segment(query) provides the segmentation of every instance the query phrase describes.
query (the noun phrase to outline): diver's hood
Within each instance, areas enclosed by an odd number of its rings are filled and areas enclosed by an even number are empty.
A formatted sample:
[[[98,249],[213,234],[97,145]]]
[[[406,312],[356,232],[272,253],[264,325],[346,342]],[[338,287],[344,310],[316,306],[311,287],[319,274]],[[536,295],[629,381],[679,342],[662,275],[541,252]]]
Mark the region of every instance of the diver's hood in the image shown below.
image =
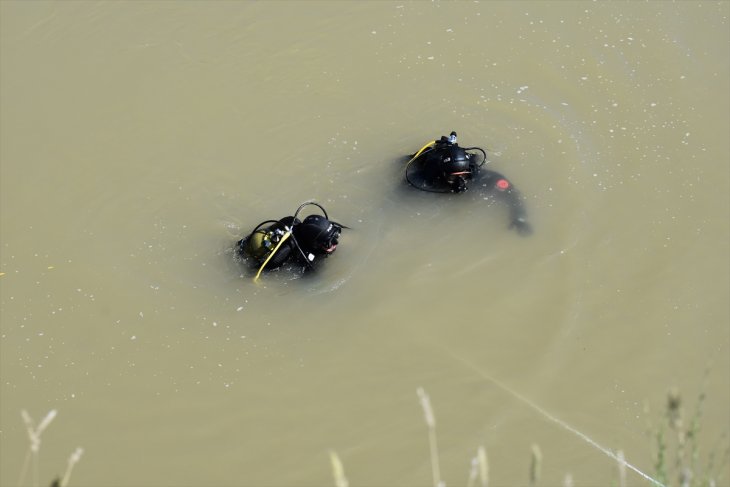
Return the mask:
[[[331,221],[320,215],[309,215],[299,224],[294,226],[294,235],[297,242],[303,251],[314,254],[331,254],[336,249],[342,228],[340,224]]]
[[[443,168],[445,175],[462,175],[471,174],[469,157],[466,151],[462,148],[456,145],[451,145],[443,150],[441,155],[442,159]]]

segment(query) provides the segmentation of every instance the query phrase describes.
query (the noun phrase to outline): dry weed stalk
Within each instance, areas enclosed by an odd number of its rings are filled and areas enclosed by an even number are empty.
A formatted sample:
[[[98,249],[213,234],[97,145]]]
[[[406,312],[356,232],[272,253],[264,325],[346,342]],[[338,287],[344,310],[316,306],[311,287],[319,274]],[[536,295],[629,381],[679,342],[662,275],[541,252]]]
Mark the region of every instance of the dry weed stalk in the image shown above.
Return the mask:
[[[343,465],[338,455],[334,450],[330,450],[329,454],[332,468],[335,485],[335,487],[348,487],[349,483],[345,475]]]
[[[432,473],[434,485],[436,487],[445,487],[445,485],[442,481],[440,475],[439,459],[436,436],[436,423],[435,418],[429,397],[422,387],[417,388],[417,394],[424,412],[424,416],[429,432],[429,439],[431,458]]]
[[[574,483],[572,475],[569,473],[567,473],[564,478],[563,483],[563,487],[574,487]]]
[[[73,468],[80,459],[83,453],[83,448],[78,447],[69,457],[66,471],[61,481],[60,486],[63,487],[67,487]]]
[[[21,415],[26,427],[30,443],[29,449],[24,461],[21,471],[18,485],[22,485],[25,479],[29,462],[32,460],[33,466],[33,486],[38,487],[38,460],[41,441],[41,436],[43,432],[50,424],[57,415],[57,410],[54,409],[48,412],[41,422],[36,427],[33,420],[26,410],[21,410]]]
[[[34,421],[26,410],[21,410],[21,416],[25,424],[29,438],[30,444],[29,449],[24,461],[19,478],[18,485],[23,485],[29,464],[32,458],[33,466],[33,486],[38,487],[38,460],[41,441],[41,435],[57,415],[57,410],[54,409],[49,412],[36,427]],[[69,456],[66,472],[61,480],[56,479],[50,484],[54,487],[66,487],[70,479],[71,473],[75,465],[80,459],[83,453],[83,449],[79,447]]]
[[[542,454],[540,449],[537,444],[532,444],[531,449],[531,458],[530,471],[529,486],[535,486],[540,479],[541,470],[542,462]]]
[[[479,479],[481,487],[488,487],[488,462],[485,448],[482,446],[478,446],[477,455],[471,459],[471,468],[469,478],[467,483],[468,487],[474,487],[476,484],[476,480]]]
[[[617,450],[618,463],[619,483],[619,487],[626,487],[626,479],[627,475],[626,466],[625,455],[622,450]]]

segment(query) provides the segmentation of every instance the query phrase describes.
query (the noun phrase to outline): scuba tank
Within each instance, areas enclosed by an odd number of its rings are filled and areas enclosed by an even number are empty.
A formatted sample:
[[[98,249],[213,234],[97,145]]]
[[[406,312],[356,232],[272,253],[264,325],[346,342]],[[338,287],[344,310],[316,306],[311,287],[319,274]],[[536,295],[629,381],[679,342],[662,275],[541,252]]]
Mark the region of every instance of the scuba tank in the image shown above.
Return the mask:
[[[284,245],[283,238],[291,227],[293,223],[299,223],[292,217],[286,217],[278,221],[270,220],[261,223],[246,237],[238,242],[238,250],[240,254],[255,260],[258,264],[262,264],[270,257],[272,257],[268,263],[269,268],[273,268],[281,266],[289,257],[293,249],[291,243]],[[275,249],[277,249],[275,255],[271,256]],[[265,227],[267,223],[274,223]]]
[[[486,161],[486,152],[479,147],[463,148],[458,145],[456,132],[452,131],[449,137],[443,136],[439,139],[428,144],[412,157],[406,167],[406,179],[408,183],[420,190],[432,192],[463,192],[467,190],[467,182],[475,177],[481,167]],[[411,178],[414,172],[418,172],[423,184],[416,184]],[[481,161],[478,154],[469,151],[479,151],[482,155]],[[417,166],[416,170],[409,170],[413,164]]]

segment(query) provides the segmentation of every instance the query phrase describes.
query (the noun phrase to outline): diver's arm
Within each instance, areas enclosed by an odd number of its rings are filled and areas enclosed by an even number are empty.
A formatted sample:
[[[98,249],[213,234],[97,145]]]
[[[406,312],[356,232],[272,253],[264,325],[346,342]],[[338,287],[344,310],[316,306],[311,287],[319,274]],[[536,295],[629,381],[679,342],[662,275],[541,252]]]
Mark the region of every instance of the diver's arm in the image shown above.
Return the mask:
[[[514,228],[520,235],[528,235],[532,233],[532,229],[527,220],[527,213],[520,193],[507,178],[496,172],[487,170],[482,173],[481,182],[484,189],[488,196],[505,204],[509,209],[510,228]]]

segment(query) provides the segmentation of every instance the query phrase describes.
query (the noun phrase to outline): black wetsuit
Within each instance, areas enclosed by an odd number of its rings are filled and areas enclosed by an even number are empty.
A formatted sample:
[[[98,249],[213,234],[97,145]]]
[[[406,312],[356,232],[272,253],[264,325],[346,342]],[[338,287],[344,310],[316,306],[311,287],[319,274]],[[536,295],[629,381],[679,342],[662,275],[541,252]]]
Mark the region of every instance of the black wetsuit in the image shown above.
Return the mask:
[[[443,137],[418,153],[411,156],[406,168],[406,179],[409,184],[423,191],[442,193],[457,193],[466,191],[468,187],[467,183],[471,181],[478,191],[486,197],[496,200],[506,205],[509,210],[510,228],[514,228],[519,234],[528,235],[533,231],[527,220],[527,214],[521,194],[508,179],[498,172],[482,169],[487,154],[480,148],[461,148],[456,142],[456,134],[452,132],[452,138]],[[484,157],[478,162],[479,156],[474,150],[481,152]]]

